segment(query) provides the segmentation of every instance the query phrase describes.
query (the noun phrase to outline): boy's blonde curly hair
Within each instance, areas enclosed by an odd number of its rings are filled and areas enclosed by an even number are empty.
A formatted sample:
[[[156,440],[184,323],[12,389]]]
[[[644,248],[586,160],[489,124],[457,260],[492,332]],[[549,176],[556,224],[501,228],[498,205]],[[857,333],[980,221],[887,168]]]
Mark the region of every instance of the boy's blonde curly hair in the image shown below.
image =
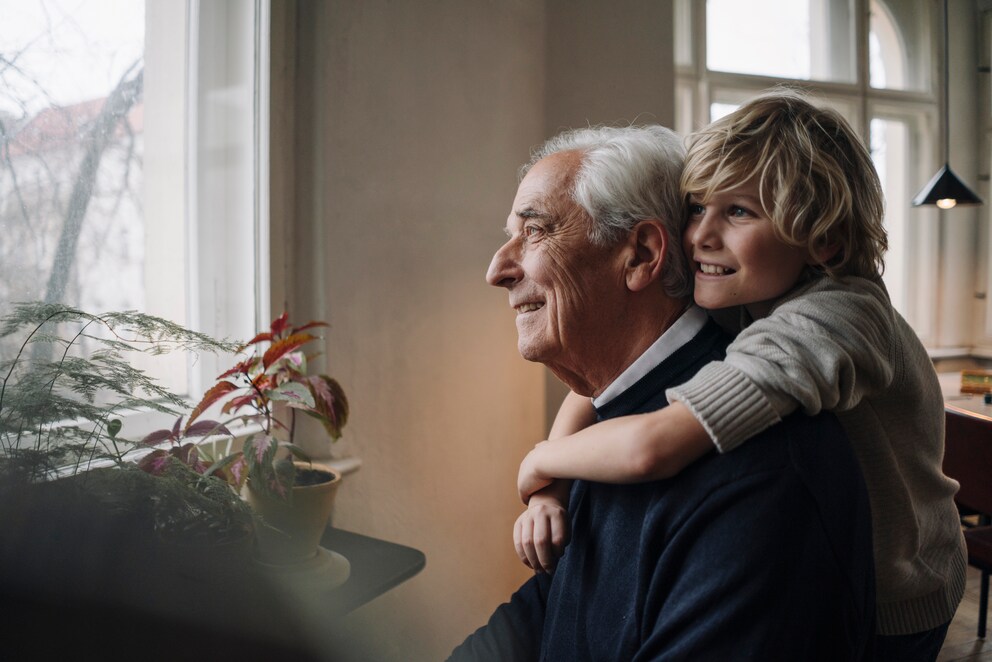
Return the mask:
[[[683,196],[694,195],[704,203],[715,193],[756,181],[764,213],[771,219],[777,237],[790,246],[805,248],[819,269],[832,277],[853,276],[874,277],[882,273],[887,240],[883,224],[884,200],[880,182],[867,149],[845,119],[834,110],[816,107],[798,90],[778,88],[750,100],[735,111],[689,137],[687,158],[681,181]]]

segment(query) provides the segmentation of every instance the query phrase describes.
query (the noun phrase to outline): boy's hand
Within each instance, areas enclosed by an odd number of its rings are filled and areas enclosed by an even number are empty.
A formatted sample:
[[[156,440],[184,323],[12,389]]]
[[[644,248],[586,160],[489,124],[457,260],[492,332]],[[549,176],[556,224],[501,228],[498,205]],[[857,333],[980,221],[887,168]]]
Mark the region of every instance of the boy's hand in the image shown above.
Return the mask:
[[[570,539],[570,524],[567,510],[556,500],[535,495],[530,505],[518,518],[514,526],[514,546],[518,555],[523,563],[538,573],[552,573]]]
[[[543,444],[549,443],[546,441],[541,441],[527,455],[522,462],[518,474],[518,492],[520,497],[524,504],[528,504],[531,496],[535,493],[551,484],[552,479],[540,474],[537,470],[537,457]]]

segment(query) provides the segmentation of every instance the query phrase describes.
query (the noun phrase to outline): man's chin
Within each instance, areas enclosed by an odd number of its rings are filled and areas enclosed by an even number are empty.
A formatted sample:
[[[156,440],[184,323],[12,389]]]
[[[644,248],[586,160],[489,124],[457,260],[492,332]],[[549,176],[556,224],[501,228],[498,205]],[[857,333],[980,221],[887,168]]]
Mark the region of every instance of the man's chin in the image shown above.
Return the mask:
[[[528,361],[539,363],[545,363],[548,359],[550,355],[547,347],[530,342],[522,339],[518,341],[518,351],[522,358]]]

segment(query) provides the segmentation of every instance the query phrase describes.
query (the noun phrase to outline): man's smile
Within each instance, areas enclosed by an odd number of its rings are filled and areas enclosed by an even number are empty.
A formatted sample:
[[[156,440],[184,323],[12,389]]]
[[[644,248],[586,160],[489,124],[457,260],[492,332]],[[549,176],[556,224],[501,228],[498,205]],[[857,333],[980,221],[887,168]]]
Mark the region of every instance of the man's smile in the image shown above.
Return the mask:
[[[544,306],[544,302],[528,302],[513,307],[518,315],[538,310]]]

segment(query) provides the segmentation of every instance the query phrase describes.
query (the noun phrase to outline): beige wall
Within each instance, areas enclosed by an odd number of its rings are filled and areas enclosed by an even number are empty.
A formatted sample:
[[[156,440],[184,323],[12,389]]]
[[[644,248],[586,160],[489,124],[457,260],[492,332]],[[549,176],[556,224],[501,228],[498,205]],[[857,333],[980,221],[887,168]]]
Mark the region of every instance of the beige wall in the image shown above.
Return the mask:
[[[518,460],[545,433],[546,387],[544,369],[519,359],[506,295],[484,284],[484,272],[497,245],[516,185],[515,170],[532,148],[558,126],[637,119],[672,124],[671,7],[649,0],[623,3],[463,0],[405,1],[349,0],[337,2],[273,3],[272,235],[273,306],[286,302],[295,318],[323,317],[331,322],[326,352],[329,369],[346,387],[353,413],[340,449],[361,456],[364,466],[342,485],[334,518],[337,526],[417,547],[428,555],[422,574],[356,612],[346,626],[368,634],[363,657],[376,660],[441,660],[528,576],[513,553],[509,531],[520,509],[514,489]]]

